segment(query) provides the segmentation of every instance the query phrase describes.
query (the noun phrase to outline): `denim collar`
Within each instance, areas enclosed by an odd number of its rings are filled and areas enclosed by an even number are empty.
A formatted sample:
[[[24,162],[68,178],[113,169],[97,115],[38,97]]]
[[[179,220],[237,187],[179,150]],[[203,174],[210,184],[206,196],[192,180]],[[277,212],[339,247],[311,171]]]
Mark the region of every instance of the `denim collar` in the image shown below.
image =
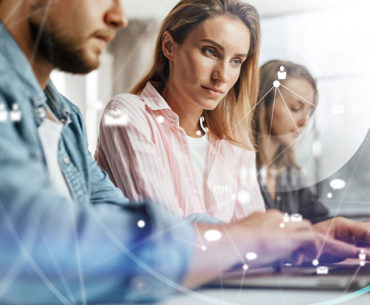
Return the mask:
[[[57,90],[51,80],[49,80],[48,84],[45,90],[45,93],[47,97],[47,103],[51,110],[58,119],[64,124],[68,124],[70,121],[70,114],[75,113],[79,110],[74,108],[69,107],[69,106],[62,97]]]
[[[16,74],[17,78],[21,80],[21,89],[26,97],[31,101],[35,120],[37,126],[41,125],[46,116],[45,104],[47,103],[50,108],[58,119],[65,123],[69,123],[69,116],[71,113],[76,111],[76,109],[71,109],[58,92],[50,80],[44,92],[37,81],[37,80],[29,62],[20,48],[12,36],[8,31],[2,22],[0,22],[0,73]]]

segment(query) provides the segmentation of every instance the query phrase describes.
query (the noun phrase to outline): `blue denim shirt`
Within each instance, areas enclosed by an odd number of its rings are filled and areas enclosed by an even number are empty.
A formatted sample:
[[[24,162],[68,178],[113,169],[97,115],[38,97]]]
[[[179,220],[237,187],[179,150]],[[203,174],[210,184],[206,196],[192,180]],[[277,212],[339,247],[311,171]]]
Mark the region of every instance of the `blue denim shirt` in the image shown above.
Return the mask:
[[[60,95],[50,82],[44,92],[40,87],[26,58],[5,27],[0,22],[0,104],[8,113],[16,103],[23,114],[19,123],[8,119],[0,121],[0,304],[44,304],[117,303],[156,300],[170,293],[182,279],[190,261],[192,247],[183,240],[193,241],[194,233],[190,223],[181,221],[158,206],[149,203],[131,204],[110,181],[106,173],[100,170],[88,151],[83,120],[78,108]],[[37,129],[45,117],[45,102],[65,125],[59,144],[58,160],[72,196],[72,202],[57,194],[51,183]]]

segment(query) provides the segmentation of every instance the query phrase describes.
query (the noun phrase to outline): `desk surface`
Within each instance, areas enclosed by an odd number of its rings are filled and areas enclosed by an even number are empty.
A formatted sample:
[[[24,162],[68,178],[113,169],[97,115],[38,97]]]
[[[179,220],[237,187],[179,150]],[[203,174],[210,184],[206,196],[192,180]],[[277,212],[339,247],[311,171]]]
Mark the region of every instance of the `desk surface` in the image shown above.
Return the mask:
[[[197,291],[191,294],[175,296],[159,304],[163,305],[204,305],[208,304],[225,305],[247,304],[250,305],[306,305],[310,304],[321,305],[343,304],[360,305],[370,305],[370,286],[361,291],[351,292],[345,294],[341,291],[305,290],[271,289],[220,289],[210,289]]]
[[[311,304],[320,305],[344,304],[359,305],[370,305],[370,264],[360,267],[357,260],[349,260],[329,266],[329,274],[325,275],[320,275],[312,274],[313,267],[283,267],[279,273],[265,274],[258,274],[258,272],[253,276],[240,277],[240,274],[229,273],[230,278],[223,277],[222,282],[215,282],[215,289],[211,286],[195,291],[190,291],[182,295],[177,295],[159,304],[165,305],[196,305],[200,304],[233,305],[240,304],[257,305],[307,305]]]

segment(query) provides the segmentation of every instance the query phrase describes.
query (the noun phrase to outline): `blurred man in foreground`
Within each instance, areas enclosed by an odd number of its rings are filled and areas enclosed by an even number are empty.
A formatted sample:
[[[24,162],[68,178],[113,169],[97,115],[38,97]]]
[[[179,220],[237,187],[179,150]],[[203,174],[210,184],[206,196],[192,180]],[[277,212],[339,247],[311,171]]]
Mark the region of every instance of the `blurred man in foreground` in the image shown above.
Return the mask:
[[[148,203],[130,204],[97,166],[88,152],[83,120],[78,108],[59,94],[48,79],[54,68],[73,73],[87,73],[98,67],[100,54],[117,30],[127,24],[120,0],[0,0],[0,113],[0,195],[0,240],[2,247],[0,254],[1,302],[5,304],[117,303],[160,299],[175,289],[181,290],[180,282],[187,287],[193,287],[217,276],[216,264],[225,270],[240,261],[240,253],[257,252],[259,258],[255,265],[269,263],[285,257],[312,259],[324,253],[338,258],[356,257],[361,250],[351,244],[335,240],[336,237],[359,239],[369,242],[369,232],[362,226],[349,229],[340,237],[336,225],[330,226],[327,236],[315,230],[308,222],[287,223],[283,231],[279,227],[283,218],[279,212],[257,213],[234,225],[194,225],[176,218],[156,205]],[[205,238],[215,231],[220,238],[213,243]],[[222,250],[221,261],[208,253]],[[226,236],[230,237],[237,249],[233,248],[232,243]]]

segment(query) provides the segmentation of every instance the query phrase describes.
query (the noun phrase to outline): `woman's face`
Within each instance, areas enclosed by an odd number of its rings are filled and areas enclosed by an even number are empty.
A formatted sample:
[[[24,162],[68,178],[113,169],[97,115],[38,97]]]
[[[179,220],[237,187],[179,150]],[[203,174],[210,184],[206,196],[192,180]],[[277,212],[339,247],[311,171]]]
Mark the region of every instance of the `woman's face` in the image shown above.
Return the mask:
[[[225,96],[238,80],[243,62],[247,59],[247,55],[250,47],[250,34],[249,30],[243,22],[238,18],[231,17],[226,15],[207,19],[190,32],[182,44],[175,44],[174,49],[173,56],[170,61],[170,82],[171,90],[176,93],[177,100],[184,104],[204,110],[213,110]]]
[[[272,102],[268,108],[267,115],[271,129],[271,140],[276,142],[281,145],[287,146],[294,145],[296,141],[306,126],[306,124],[314,108],[314,88],[307,80],[303,79],[291,78],[285,82],[285,88],[281,86],[276,89],[276,96],[275,103]]]

